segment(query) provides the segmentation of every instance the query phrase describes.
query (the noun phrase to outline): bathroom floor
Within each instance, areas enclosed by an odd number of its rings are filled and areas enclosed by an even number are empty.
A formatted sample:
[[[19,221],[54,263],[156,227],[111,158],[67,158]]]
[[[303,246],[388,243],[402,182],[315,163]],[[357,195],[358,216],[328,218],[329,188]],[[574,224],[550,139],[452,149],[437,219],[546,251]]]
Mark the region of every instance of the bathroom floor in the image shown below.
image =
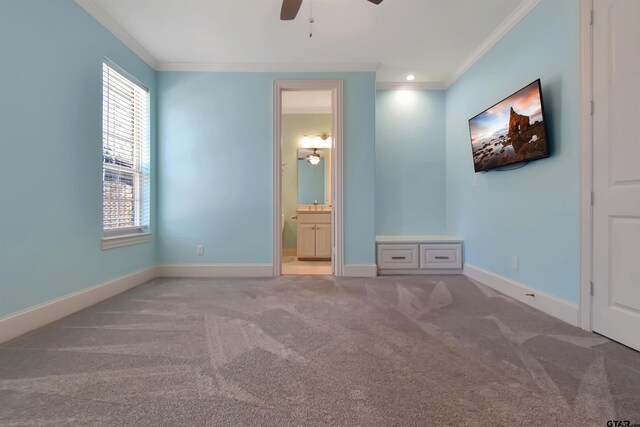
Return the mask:
[[[297,259],[297,257],[289,255],[283,255],[282,260],[282,275],[332,275],[332,268],[331,261],[301,261]]]

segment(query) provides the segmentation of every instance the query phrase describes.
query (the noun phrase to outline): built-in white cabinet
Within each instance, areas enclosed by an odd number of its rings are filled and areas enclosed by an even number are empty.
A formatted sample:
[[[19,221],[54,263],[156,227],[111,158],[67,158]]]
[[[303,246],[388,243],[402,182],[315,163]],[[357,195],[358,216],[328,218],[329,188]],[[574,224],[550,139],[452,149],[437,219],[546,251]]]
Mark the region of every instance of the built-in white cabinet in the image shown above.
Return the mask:
[[[306,213],[298,211],[297,216],[297,257],[300,259],[331,259],[332,246],[331,241],[331,211],[321,212],[322,211]]]
[[[463,239],[447,236],[430,236],[376,236],[378,274],[382,275],[413,274],[461,274],[463,266]]]

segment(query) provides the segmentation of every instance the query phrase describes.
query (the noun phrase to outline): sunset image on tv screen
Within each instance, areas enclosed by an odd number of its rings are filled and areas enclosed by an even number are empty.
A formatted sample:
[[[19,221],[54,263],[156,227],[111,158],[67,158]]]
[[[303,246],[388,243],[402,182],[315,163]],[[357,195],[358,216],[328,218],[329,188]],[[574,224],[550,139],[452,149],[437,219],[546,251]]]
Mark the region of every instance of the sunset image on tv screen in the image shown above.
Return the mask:
[[[492,107],[476,116],[469,121],[474,165],[476,172],[548,156],[548,147],[543,115],[539,81],[535,81],[529,85]]]

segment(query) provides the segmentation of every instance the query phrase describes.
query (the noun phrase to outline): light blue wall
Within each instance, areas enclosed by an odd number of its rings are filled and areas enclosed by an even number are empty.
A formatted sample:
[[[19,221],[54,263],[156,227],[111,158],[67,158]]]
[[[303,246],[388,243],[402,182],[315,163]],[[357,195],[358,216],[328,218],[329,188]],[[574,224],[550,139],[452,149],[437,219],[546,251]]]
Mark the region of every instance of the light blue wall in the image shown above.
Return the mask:
[[[540,4],[464,74],[447,92],[446,107],[447,225],[448,233],[464,237],[466,262],[574,303],[578,302],[579,235],[579,5],[577,0],[543,0]],[[540,77],[552,150],[550,158],[530,163],[520,170],[474,174],[467,120],[508,95]],[[512,256],[519,257],[519,269],[515,272],[511,267]],[[473,177],[477,178],[477,186],[473,186]]]
[[[102,98],[102,59],[106,56],[137,78],[150,89],[152,102],[152,165],[155,164],[155,72],[71,0],[1,0],[0,5],[0,306],[0,317],[151,266],[155,264],[155,246],[153,242],[105,251],[101,250],[102,164],[101,102]],[[155,204],[152,204],[151,221],[153,232],[155,220]],[[152,194],[155,190],[155,179],[152,179]]]
[[[376,235],[400,235],[443,234],[446,228],[445,139],[445,91],[411,90],[382,90],[377,92],[376,107]]]
[[[375,73],[207,73],[163,72],[158,74],[159,104],[159,162],[158,166],[160,257],[161,263],[272,263],[272,182],[273,120],[272,103],[273,81],[279,79],[340,79],[344,81],[344,148],[345,264],[375,264],[374,223]],[[205,245],[205,255],[194,255],[197,244]]]

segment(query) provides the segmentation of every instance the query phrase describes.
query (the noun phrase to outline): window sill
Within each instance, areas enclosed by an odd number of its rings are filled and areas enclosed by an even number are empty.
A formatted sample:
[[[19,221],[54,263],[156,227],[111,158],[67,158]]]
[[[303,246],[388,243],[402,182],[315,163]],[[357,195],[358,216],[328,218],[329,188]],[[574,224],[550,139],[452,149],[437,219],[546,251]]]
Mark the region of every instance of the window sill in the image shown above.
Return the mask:
[[[138,233],[121,235],[106,237],[102,238],[102,249],[105,250],[120,247],[137,244],[148,242],[152,239],[152,233],[148,232],[144,233]]]

